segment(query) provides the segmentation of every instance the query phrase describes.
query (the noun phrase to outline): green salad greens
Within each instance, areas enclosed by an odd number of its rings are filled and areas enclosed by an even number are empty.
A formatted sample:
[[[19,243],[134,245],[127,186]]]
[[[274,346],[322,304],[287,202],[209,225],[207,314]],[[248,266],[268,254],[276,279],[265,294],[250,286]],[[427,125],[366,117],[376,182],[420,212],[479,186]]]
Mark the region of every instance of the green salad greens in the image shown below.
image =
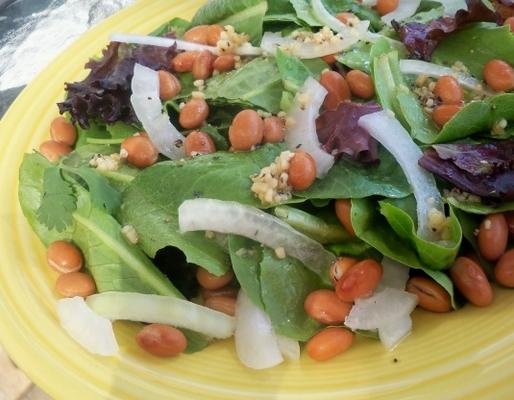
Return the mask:
[[[110,356],[119,350],[110,320],[121,319],[145,323],[135,340],[143,350],[160,357],[198,351],[219,339],[235,336],[236,351],[243,365],[257,369],[273,367],[286,359],[299,359],[302,341],[310,358],[323,361],[344,351],[323,348],[328,329],[349,347],[354,334],[379,339],[387,350],[393,348],[414,329],[410,315],[416,306],[428,312],[454,312],[466,302],[483,307],[494,301],[490,282],[514,288],[514,253],[510,250],[514,224],[514,40],[508,8],[477,0],[462,2],[401,0],[389,10],[381,1],[283,0],[210,0],[189,20],[176,17],[145,36],[114,33],[107,47],[85,65],[90,72],[83,81],[66,83],[66,97],[58,105],[61,115],[50,125],[51,139],[23,159],[20,169],[19,200],[25,217],[48,250],[49,264],[60,272],[56,285],[60,323],[77,342],[93,353]]]

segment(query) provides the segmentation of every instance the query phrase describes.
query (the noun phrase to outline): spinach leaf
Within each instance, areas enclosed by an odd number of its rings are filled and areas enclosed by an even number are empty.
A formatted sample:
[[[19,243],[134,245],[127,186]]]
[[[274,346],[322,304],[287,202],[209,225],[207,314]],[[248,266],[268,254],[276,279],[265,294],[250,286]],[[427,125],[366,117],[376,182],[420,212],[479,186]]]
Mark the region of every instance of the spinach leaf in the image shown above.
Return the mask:
[[[94,121],[89,121],[89,128],[85,129],[78,125],[76,126],[77,130],[77,136],[76,149],[77,149],[84,145],[88,144],[87,140],[92,138],[95,139],[105,139],[103,140],[111,139],[111,136],[107,130],[104,124],[99,123]]]
[[[427,24],[433,20],[443,16],[444,14],[444,6],[439,6],[435,5],[428,7],[422,11],[418,10],[414,15],[402,21],[402,24],[410,23],[417,22],[415,23]]]
[[[229,149],[229,145],[228,141],[225,136],[219,133],[218,129],[210,124],[207,124],[201,127],[201,131],[205,132],[206,133],[210,136],[214,143],[217,151],[224,151]]]
[[[268,5],[266,0],[241,0],[237,1],[231,0],[211,0],[198,10],[192,21],[193,26],[205,24],[218,24],[224,26],[231,25],[235,28],[236,32],[248,34],[253,44],[258,45],[262,36],[263,17],[266,13]]]
[[[456,199],[455,197],[449,196],[447,198],[448,203],[454,207],[467,213],[473,214],[484,215],[495,213],[505,212],[510,211],[514,211],[514,202],[508,202],[485,204],[482,202],[468,202]]]
[[[133,135],[136,133],[141,131],[140,127],[133,125],[120,121],[113,124],[107,124],[105,127],[111,138],[116,139],[124,139]]]
[[[309,0],[290,0],[290,1],[294,8],[299,19],[303,21],[308,25],[312,27],[317,26],[321,26],[323,25],[315,16],[312,9]]]
[[[313,59],[308,59],[300,60],[307,68],[310,72],[311,76],[312,76],[317,80],[319,80],[321,73],[329,67],[327,63],[320,58],[315,58]]]
[[[265,310],[269,316],[275,331],[279,334],[301,341],[305,341],[315,334],[321,327],[319,323],[309,317],[304,310],[304,302],[307,295],[311,292],[322,287],[318,276],[306,268],[298,261],[289,257],[279,260],[270,249],[264,247],[260,270],[261,295]]]
[[[285,89],[292,92],[297,92],[303,85],[305,81],[311,75],[309,70],[297,57],[289,55],[277,48],[276,57],[276,63]]]
[[[250,176],[259,172],[261,168],[271,163],[283,149],[283,145],[267,145],[251,153],[230,153],[218,152],[214,154],[202,156],[181,162],[168,161],[159,163],[141,172],[125,192],[121,216],[123,223],[132,225],[138,233],[142,249],[152,257],[161,249],[167,246],[177,247],[185,253],[188,262],[200,265],[216,275],[221,275],[227,271],[229,264],[228,256],[223,248],[215,241],[206,238],[203,232],[178,233],[178,224],[177,209],[184,200],[202,197],[233,201],[258,207],[262,206],[250,190],[251,184]]]
[[[469,103],[460,110],[442,129],[435,139],[434,143],[445,143],[464,138],[476,133],[486,132],[490,132],[494,125],[503,119],[510,121],[514,121],[514,93],[506,93],[490,97],[480,101],[474,101]],[[494,138],[494,134],[490,135]]]
[[[403,199],[388,199],[379,202],[381,215],[384,215],[389,224],[399,237],[416,250],[422,263],[435,270],[443,269],[449,267],[456,257],[459,250],[462,238],[462,230],[458,220],[452,210],[450,210],[449,225],[451,236],[442,243],[430,242],[419,237],[416,232],[416,203],[413,195]]]
[[[230,258],[235,276],[245,293],[255,305],[264,310],[264,305],[261,294],[260,270],[260,266],[263,256],[263,248],[258,242],[239,236],[233,235],[229,235],[229,246]]]
[[[370,59],[370,53],[372,44],[361,41],[345,52],[341,53],[336,56],[337,61],[346,66],[352,69],[355,69],[363,71],[369,74],[371,72]]]
[[[336,244],[328,245],[326,248],[337,256],[350,256],[358,258],[373,258],[380,261],[382,257],[381,253],[380,253],[367,243],[358,239],[354,239]]]
[[[267,32],[271,24],[269,23],[286,23],[286,26],[292,24],[298,25],[302,25],[302,22],[298,18],[296,14],[295,10],[289,0],[269,0],[268,3],[268,9],[264,17],[265,29]]]
[[[177,37],[182,37],[185,32],[190,28],[191,24],[190,22],[184,19],[177,17],[161,25],[157,29],[150,33],[151,36],[165,36],[170,33]]]
[[[351,198],[362,198],[374,195],[397,198],[406,196],[411,193],[410,187],[401,169],[394,158],[390,153],[380,146],[379,149],[379,156],[380,162],[376,164],[364,165],[352,160],[347,157],[343,157],[337,162],[323,179],[317,181],[308,189],[304,191],[295,193],[297,196],[308,199],[328,199]]]
[[[276,64],[272,58],[256,58],[239,69],[228,73],[220,74],[210,79],[207,83],[205,94],[207,100],[216,105],[238,105],[244,107],[257,107],[276,114],[280,111],[280,101],[283,89],[281,77]]]
[[[491,23],[479,23],[468,25],[445,37],[435,50],[432,56],[432,61],[439,64],[452,65],[458,61],[462,62],[469,70],[471,74],[481,79],[483,76],[483,69],[485,64],[492,59],[500,59],[514,65],[514,36],[510,31],[508,26],[499,27],[495,24]]]
[[[376,204],[373,199],[353,199],[351,211],[352,223],[357,236],[362,240],[380,252],[382,255],[413,268],[422,270],[445,288],[450,295],[452,300],[452,305],[456,308],[453,285],[448,276],[443,272],[439,270],[435,270],[430,266],[423,263],[414,248],[407,246],[405,240],[400,237],[391,227],[388,223],[385,217],[381,215]]]

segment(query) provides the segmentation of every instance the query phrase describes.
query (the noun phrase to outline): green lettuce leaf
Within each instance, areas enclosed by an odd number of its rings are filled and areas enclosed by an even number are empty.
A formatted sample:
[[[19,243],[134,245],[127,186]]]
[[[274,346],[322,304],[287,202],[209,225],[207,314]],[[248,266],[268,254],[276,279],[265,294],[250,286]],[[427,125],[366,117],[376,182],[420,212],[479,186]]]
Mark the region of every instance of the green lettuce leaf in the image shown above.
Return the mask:
[[[432,56],[432,61],[436,63],[451,66],[457,61],[461,62],[469,69],[470,73],[478,78],[482,79],[484,65],[489,61],[493,59],[500,59],[514,65],[514,34],[511,33],[508,26],[498,26],[492,23],[478,23],[468,25],[445,37],[437,47]]]
[[[342,157],[332,168],[324,178],[316,181],[310,188],[304,191],[295,193],[297,196],[309,199],[329,199],[352,198],[362,198],[375,195],[397,198],[406,196],[411,193],[410,187],[401,169],[392,155],[381,146],[379,149],[379,163],[365,166],[346,157]]]
[[[183,161],[170,161],[159,163],[141,172],[125,192],[121,216],[123,222],[134,226],[139,236],[141,248],[152,258],[158,250],[168,246],[177,247],[185,253],[188,262],[200,265],[216,275],[220,275],[228,271],[229,263],[227,252],[215,241],[206,238],[204,232],[193,232],[182,234],[178,232],[178,219],[177,209],[184,200],[201,197],[235,201],[257,207],[262,207],[251,191],[251,175],[259,172],[261,168],[271,163],[283,149],[283,145],[267,145],[251,153],[228,153],[220,152]]]
[[[337,61],[346,66],[352,69],[355,69],[363,71],[369,74],[371,71],[371,66],[370,53],[372,45],[371,43],[359,42],[348,50],[337,55],[336,57]]]
[[[484,215],[503,212],[514,211],[514,202],[504,202],[497,204],[485,204],[482,202],[472,202],[459,200],[452,196],[448,196],[447,199],[448,203],[454,207],[467,213],[473,214]]]
[[[285,89],[292,92],[298,91],[303,85],[305,81],[311,75],[309,70],[297,57],[289,55],[277,48],[276,59],[277,66]]]
[[[160,26],[155,30],[150,33],[150,35],[155,36],[164,36],[169,33],[173,33],[177,37],[182,37],[185,32],[191,27],[191,23],[184,19],[176,17]]]
[[[248,34],[253,44],[258,45],[262,36],[263,17],[266,13],[268,5],[266,0],[241,0],[237,1],[229,0],[211,0],[198,10],[192,20],[192,26],[207,24],[218,24],[224,26],[231,25],[235,28],[236,32]]]
[[[207,100],[215,105],[238,105],[242,107],[257,107],[276,114],[280,111],[280,101],[283,89],[282,80],[276,64],[272,58],[256,58],[237,70],[227,73],[218,75],[210,79],[207,83],[205,94]]]

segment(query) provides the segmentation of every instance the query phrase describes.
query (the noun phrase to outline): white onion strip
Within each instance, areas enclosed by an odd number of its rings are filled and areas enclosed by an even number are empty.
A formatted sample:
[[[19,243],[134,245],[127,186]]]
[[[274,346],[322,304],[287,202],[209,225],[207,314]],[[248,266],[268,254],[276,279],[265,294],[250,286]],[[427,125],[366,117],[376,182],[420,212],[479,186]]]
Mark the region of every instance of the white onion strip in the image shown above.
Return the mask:
[[[179,39],[140,35],[117,33],[110,34],[110,41],[132,44],[149,45],[154,46],[165,47],[167,48],[176,45],[178,50],[189,51],[201,51],[206,50],[216,55],[220,53],[217,47],[200,44]],[[246,56],[257,56],[263,53],[260,48],[251,46],[249,43],[239,47],[236,51],[236,54]]]
[[[404,20],[414,15],[420,4],[422,0],[400,0],[397,8],[393,11],[389,13],[382,16],[381,19],[384,23],[390,26],[392,21],[394,20],[399,22]]]
[[[66,332],[78,343],[92,354],[98,354],[104,356],[110,356],[115,355],[118,351],[118,345],[114,333],[111,321],[97,314],[87,306],[83,298],[79,297],[60,299],[57,303],[57,310],[61,325]]]
[[[124,292],[106,292],[99,294],[88,296],[87,303],[93,311],[111,320],[124,320],[165,324],[187,329],[204,334],[210,337],[223,339],[233,335],[235,327],[235,319],[227,314],[199,305],[189,301],[170,296]]]
[[[186,156],[183,147],[185,138],[171,123],[167,114],[162,109],[162,104],[159,95],[159,78],[157,72],[139,64],[135,64],[133,78],[131,83],[132,93],[130,100],[136,115],[151,140],[160,153],[173,160],[180,159]]]
[[[345,48],[349,47],[354,44],[365,36],[370,24],[370,21],[362,21],[355,17],[354,25],[350,26],[340,21],[327,10],[321,0],[312,0],[312,9],[317,19],[334,31],[340,34],[345,42]]]
[[[424,75],[435,78],[438,78],[442,76],[453,76],[459,83],[459,84],[468,89],[478,92],[482,92],[491,95],[495,93],[485,88],[483,84],[478,80],[471,76],[456,72],[451,68],[420,60],[400,60],[400,69],[403,74]]]
[[[181,232],[198,231],[211,231],[223,233],[240,235],[256,241],[274,249],[282,248],[286,254],[301,261],[305,266],[323,277],[329,267],[335,259],[334,255],[326,250],[322,245],[303,234],[291,228],[288,224],[277,218],[256,208],[231,201],[224,201],[212,199],[196,199],[183,201],[178,210],[179,227]]]
[[[319,114],[319,110],[324,100],[327,93],[326,89],[317,81],[310,76],[305,82],[303,86],[297,94],[295,105],[287,117],[291,122],[292,126],[286,130],[285,141],[289,150],[293,151],[300,148],[306,151],[313,157],[316,162],[317,174],[318,179],[324,177],[332,167],[334,163],[334,156],[324,151],[321,147],[316,131],[316,120]],[[306,101],[300,101],[301,98]]]
[[[235,341],[236,352],[241,363],[249,368],[256,369],[261,369],[270,368],[283,362],[284,358],[282,354],[279,346],[277,337],[274,332],[269,318],[264,312],[252,303],[243,290],[240,290],[237,301],[235,314],[236,318]]]
[[[404,128],[396,118],[386,111],[381,111],[366,115],[360,118],[358,124],[367,131],[374,138],[382,144],[394,157],[402,169],[407,179],[413,190],[417,205],[417,211],[418,227],[417,232],[419,236],[427,240],[436,240],[438,239],[429,227],[429,213],[432,208],[444,214],[443,202],[440,194],[435,182],[434,176],[418,165],[418,161],[423,155],[421,151]]]

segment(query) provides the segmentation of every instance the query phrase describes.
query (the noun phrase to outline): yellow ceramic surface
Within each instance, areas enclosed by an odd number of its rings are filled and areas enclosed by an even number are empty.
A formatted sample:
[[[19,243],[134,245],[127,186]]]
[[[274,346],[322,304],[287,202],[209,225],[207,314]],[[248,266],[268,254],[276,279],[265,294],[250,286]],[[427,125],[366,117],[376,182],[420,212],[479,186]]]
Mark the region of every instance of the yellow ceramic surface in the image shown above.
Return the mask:
[[[110,31],[148,33],[163,22],[175,16],[190,18],[203,1],[144,0],[121,12],[85,35],[60,56],[20,95],[0,124],[0,340],[14,360],[39,385],[49,394],[57,399],[90,400],[103,398],[136,399],[421,399],[465,398],[490,399],[514,398],[514,293],[497,289],[495,303],[485,310],[469,306],[448,315],[437,315],[416,311],[414,318],[414,333],[394,352],[386,352],[378,342],[360,338],[348,352],[335,360],[322,363],[313,362],[304,355],[299,362],[288,362],[271,370],[254,371],[243,368],[236,358],[232,340],[218,343],[199,353],[166,360],[150,357],[141,352],[133,342],[137,324],[117,323],[115,329],[122,350],[117,357],[105,358],[92,356],[72,341],[60,327],[56,315],[53,287],[55,276],[46,265],[43,247],[26,222],[18,205],[17,188],[18,170],[23,154],[30,151],[48,136],[48,125],[57,112],[54,104],[63,97],[63,83],[84,77],[83,66],[89,56],[97,53],[106,43]]]

